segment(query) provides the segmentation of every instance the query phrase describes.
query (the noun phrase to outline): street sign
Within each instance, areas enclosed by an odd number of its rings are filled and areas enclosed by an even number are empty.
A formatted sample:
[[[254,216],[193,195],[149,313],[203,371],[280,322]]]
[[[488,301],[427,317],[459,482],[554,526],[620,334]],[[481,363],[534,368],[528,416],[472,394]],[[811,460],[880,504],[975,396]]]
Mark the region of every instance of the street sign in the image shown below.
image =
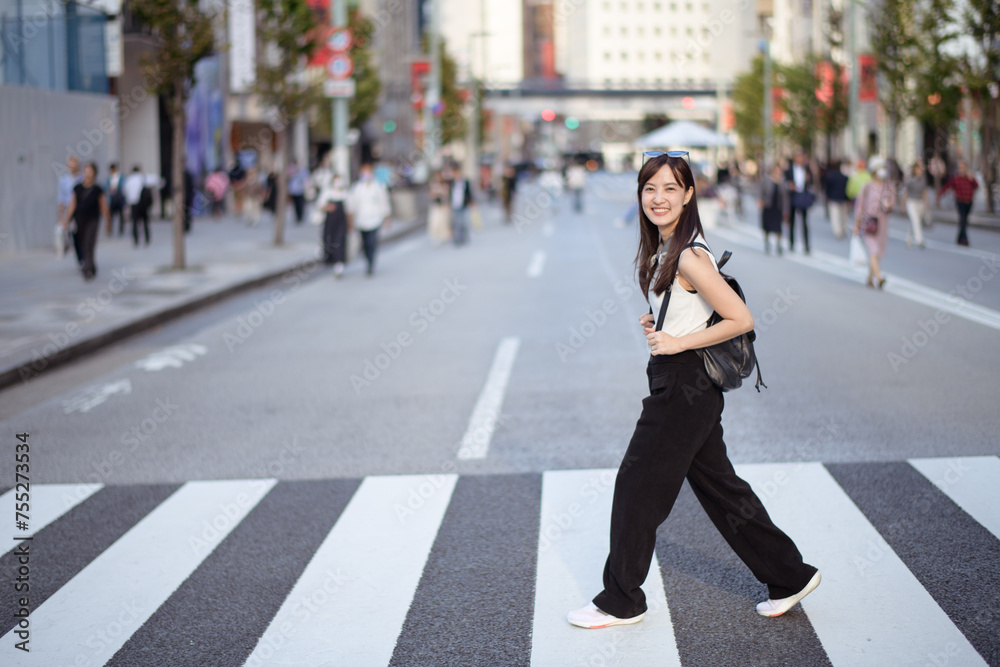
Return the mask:
[[[354,97],[356,88],[354,78],[346,79],[328,79],[324,81],[323,91],[325,97],[336,98],[350,98]]]
[[[328,71],[330,78],[340,80],[347,79],[353,72],[353,62],[350,56],[346,55],[337,55],[331,59],[328,67]]]
[[[338,54],[347,52],[353,44],[353,37],[351,31],[346,28],[338,28],[330,37],[327,42],[329,49],[335,53]]]

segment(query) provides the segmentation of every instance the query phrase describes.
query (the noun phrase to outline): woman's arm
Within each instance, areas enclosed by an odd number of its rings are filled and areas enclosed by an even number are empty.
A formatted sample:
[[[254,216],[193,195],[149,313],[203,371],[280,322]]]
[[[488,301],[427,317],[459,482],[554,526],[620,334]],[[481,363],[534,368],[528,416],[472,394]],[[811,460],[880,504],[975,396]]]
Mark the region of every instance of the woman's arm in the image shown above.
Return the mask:
[[[102,215],[106,223],[106,225],[110,227],[111,223],[110,209],[109,208],[108,200],[104,193],[101,193],[99,201],[99,204]]]
[[[647,339],[654,355],[673,354],[687,350],[706,347],[732,339],[753,329],[754,323],[753,317],[746,305],[722,277],[706,253],[691,248],[681,254],[678,270],[681,278],[690,284],[722,318],[720,322],[703,330],[677,338],[661,331],[653,331],[651,327],[646,327]]]

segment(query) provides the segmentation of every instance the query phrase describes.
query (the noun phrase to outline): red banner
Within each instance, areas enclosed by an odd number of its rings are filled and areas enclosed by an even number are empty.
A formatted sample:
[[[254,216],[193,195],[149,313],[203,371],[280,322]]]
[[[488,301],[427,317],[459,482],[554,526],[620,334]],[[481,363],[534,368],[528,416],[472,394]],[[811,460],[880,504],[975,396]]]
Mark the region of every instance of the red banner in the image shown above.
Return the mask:
[[[858,56],[858,67],[860,75],[859,82],[859,101],[866,102],[872,102],[877,100],[877,61],[874,55],[863,54]]]

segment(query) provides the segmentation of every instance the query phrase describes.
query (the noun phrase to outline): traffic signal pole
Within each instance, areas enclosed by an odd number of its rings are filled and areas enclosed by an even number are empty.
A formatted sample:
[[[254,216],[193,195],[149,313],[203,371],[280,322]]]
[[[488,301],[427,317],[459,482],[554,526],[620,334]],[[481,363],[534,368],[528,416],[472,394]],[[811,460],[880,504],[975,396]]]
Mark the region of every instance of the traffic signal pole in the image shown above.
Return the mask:
[[[332,168],[334,173],[341,175],[346,182],[350,183],[350,158],[347,143],[347,139],[349,120],[349,99],[345,97],[334,97],[332,101]],[[346,0],[333,0],[331,16],[331,27],[338,28],[346,27],[347,21]]]

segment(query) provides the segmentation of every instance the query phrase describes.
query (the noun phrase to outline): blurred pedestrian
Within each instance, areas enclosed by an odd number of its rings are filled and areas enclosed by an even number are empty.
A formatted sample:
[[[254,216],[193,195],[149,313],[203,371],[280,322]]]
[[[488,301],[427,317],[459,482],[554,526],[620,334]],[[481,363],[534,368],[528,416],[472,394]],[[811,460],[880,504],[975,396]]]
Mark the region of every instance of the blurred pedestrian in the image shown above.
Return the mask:
[[[586,186],[587,176],[586,166],[577,161],[570,165],[567,169],[566,177],[567,187],[573,194],[573,203],[574,211],[578,213],[583,212],[583,191]]]
[[[288,192],[293,204],[295,219],[296,224],[302,224],[304,213],[306,187],[309,179],[309,170],[304,166],[300,166],[294,158],[288,170]]]
[[[502,177],[501,190],[501,197],[503,206],[505,223],[511,223],[513,207],[517,186],[517,173],[515,168],[511,165],[507,165],[504,169]]]
[[[786,187],[789,191],[790,203],[789,230],[789,249],[794,251],[795,241],[795,223],[796,217],[800,217],[802,222],[802,237],[805,254],[810,254],[810,248],[808,222],[807,218],[809,209],[815,201],[814,186],[814,177],[806,156],[804,152],[800,150],[794,155],[792,164],[785,173]]]
[[[227,173],[220,167],[219,167],[205,178],[205,189],[209,196],[211,204],[211,209],[213,217],[220,217],[225,207],[225,196],[229,187],[229,178]]]
[[[470,207],[475,206],[469,181],[458,171],[454,176],[450,186],[451,213],[452,219],[452,234],[455,244],[459,246],[469,242],[469,222]]]
[[[889,177],[889,173],[885,160],[877,155],[869,160],[868,169],[873,178],[864,185],[855,205],[854,234],[862,232],[869,259],[869,270],[866,283],[869,287],[883,288],[886,280],[880,269],[880,261],[885,252],[888,238],[888,214],[896,205],[896,187]]]
[[[918,159],[913,163],[910,174],[905,180],[903,186],[903,198],[904,206],[910,222],[910,227],[908,231],[906,244],[909,249],[915,241],[920,248],[925,248],[923,236],[923,228],[925,217],[928,213],[928,206],[929,200],[927,182],[922,161]]]
[[[256,227],[259,224],[261,216],[261,207],[265,193],[260,174],[255,166],[251,166],[246,172],[241,190],[242,196],[242,207],[247,224],[252,227]]]
[[[428,217],[428,235],[434,243],[438,245],[451,240],[451,212],[449,190],[449,185],[445,181],[440,171],[435,171],[431,177],[429,188],[430,206]]]
[[[615,480],[611,514],[609,553],[603,572],[603,590],[586,606],[567,614],[570,624],[590,629],[641,622],[648,607],[641,587],[648,574],[660,524],[669,516],[685,477],[718,531],[758,580],[768,585],[769,599],[756,605],[758,615],[780,617],[820,584],[820,571],[805,562],[793,541],[773,524],[756,493],[736,473],[726,451],[722,426],[723,399],[721,390],[708,379],[699,349],[729,340],[753,329],[753,316],[721,276],[705,240],[699,216],[694,177],[685,158],[672,151],[649,159],[639,171],[638,186],[640,240],[635,262],[640,286],[658,317],[646,313],[640,319],[651,353],[647,368],[650,395],[643,400],[642,411]],[[714,312],[722,318],[716,325],[707,326]]]
[[[83,263],[82,237],[77,236],[75,222],[71,216],[66,220],[66,212],[71,202],[75,186],[81,182],[83,177],[80,171],[79,159],[74,155],[69,155],[66,161],[67,170],[59,177],[57,191],[57,224],[63,231],[64,236],[68,234],[73,244],[75,254],[80,267]]]
[[[228,173],[229,182],[234,196],[234,212],[238,217],[243,215],[243,209],[244,191],[247,180],[247,171],[243,166],[237,157]]]
[[[146,184],[146,180],[140,165],[136,164],[125,181],[124,188],[125,200],[130,209],[130,215],[132,222],[132,227],[134,247],[139,247],[139,223],[143,224],[145,243],[148,247],[150,243],[149,212],[152,205],[152,194],[150,189]]]
[[[845,191],[848,198],[851,202],[855,201],[859,195],[863,186],[871,180],[872,176],[866,165],[864,160],[859,159],[856,164],[854,172],[849,176],[847,185]],[[852,217],[854,213],[852,209]]]
[[[346,206],[348,194],[343,178],[328,171],[325,180],[318,184],[319,190],[314,206],[325,212],[322,233],[322,240],[324,259],[324,264],[333,267],[335,278],[341,278],[347,259],[347,241],[349,229]]]
[[[834,160],[824,174],[824,187],[830,223],[836,238],[841,239],[845,237],[848,211],[848,202],[847,191],[848,178],[843,169],[846,165],[846,161]]]
[[[964,160],[958,160],[957,171],[941,188],[937,193],[937,203],[939,207],[941,196],[949,190],[953,190],[958,216],[958,235],[956,243],[962,246],[968,246],[967,228],[969,215],[971,211],[975,194],[978,184],[975,178],[970,174],[967,164]]]
[[[273,170],[268,170],[263,183],[262,208],[270,214],[272,221],[274,221],[276,217],[278,190],[277,176]]]
[[[106,181],[106,195],[108,199],[110,212],[110,220],[106,231],[108,236],[113,236],[114,219],[117,215],[118,221],[118,236],[123,237],[125,230],[125,200],[123,187],[124,183],[124,179],[119,171],[117,163],[111,163],[109,167],[109,175]]]
[[[85,280],[90,281],[96,276],[97,270],[95,259],[96,244],[99,233],[101,216],[110,226],[110,212],[103,188],[96,183],[97,167],[92,161],[84,167],[82,181],[74,187],[72,196],[61,223],[64,228],[68,227],[70,219],[75,219],[77,228],[76,235],[80,237],[83,260],[81,269]]]
[[[366,275],[373,276],[376,257],[379,231],[383,224],[387,222],[391,211],[391,206],[387,187],[374,178],[374,166],[370,163],[364,163],[360,168],[359,179],[351,188],[347,207],[349,224],[360,231],[362,239],[362,245],[367,264]]]
[[[764,234],[764,243],[765,253],[770,253],[770,240],[773,235],[777,255],[782,255],[782,228],[789,217],[789,194],[784,181],[782,168],[778,163],[771,167],[769,177],[763,180],[758,200],[758,205],[761,211],[761,223]]]

